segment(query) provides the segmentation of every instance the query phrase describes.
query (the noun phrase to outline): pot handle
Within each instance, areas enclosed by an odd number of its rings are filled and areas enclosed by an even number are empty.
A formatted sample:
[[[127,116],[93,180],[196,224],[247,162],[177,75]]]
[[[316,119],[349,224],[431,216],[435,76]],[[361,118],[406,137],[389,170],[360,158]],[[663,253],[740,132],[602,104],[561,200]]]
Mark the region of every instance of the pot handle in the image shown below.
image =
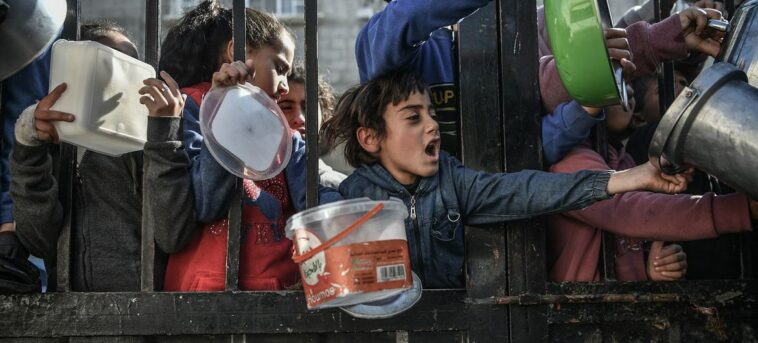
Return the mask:
[[[379,203],[368,212],[363,215],[342,231],[333,237],[317,247],[301,255],[296,255],[298,251],[294,250],[292,259],[295,263],[299,264],[310,259],[317,254],[327,249],[351,233],[356,229],[364,224],[372,218],[383,209],[384,205],[383,203]]]
[[[650,143],[648,156],[653,164],[663,172],[667,174],[672,175],[683,172],[687,169],[679,166],[672,161],[668,161],[668,164],[663,165],[662,160],[663,151],[668,143],[670,136],[677,124],[682,118],[687,110],[700,95],[698,91],[687,86],[683,91],[685,95],[686,102],[675,115],[676,117],[670,120],[661,120]]]

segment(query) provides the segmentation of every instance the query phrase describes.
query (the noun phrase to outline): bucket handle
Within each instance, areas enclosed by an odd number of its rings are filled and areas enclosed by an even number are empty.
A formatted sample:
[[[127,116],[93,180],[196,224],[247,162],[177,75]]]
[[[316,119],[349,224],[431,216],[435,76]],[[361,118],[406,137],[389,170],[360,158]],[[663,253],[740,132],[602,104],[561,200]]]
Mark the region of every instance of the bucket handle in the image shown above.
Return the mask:
[[[327,249],[348,235],[371,219],[384,208],[384,203],[379,203],[368,212],[363,215],[342,231],[324,243],[302,255],[297,255],[297,250],[293,251],[293,256],[292,258],[295,263],[299,264],[310,259],[317,254]]]
[[[673,161],[669,161],[670,165],[662,166],[662,159],[663,151],[668,143],[671,134],[674,130],[677,124],[684,116],[684,114],[688,109],[700,95],[697,89],[686,87],[683,91],[685,94],[686,102],[678,112],[674,119],[665,122],[661,120],[652,140],[651,141],[649,148],[648,156],[657,160],[657,167],[665,173],[671,175],[680,173],[686,170],[680,166],[676,165]],[[663,137],[663,144],[658,144],[659,140],[658,137]]]

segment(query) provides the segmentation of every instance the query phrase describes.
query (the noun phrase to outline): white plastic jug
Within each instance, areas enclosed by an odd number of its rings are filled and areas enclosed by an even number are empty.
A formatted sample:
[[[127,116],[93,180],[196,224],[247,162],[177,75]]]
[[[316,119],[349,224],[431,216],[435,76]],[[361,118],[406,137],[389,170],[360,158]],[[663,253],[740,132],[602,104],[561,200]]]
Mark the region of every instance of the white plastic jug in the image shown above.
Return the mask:
[[[51,60],[50,83],[50,90],[66,81],[68,87],[52,109],[73,114],[77,118],[72,122],[53,122],[61,140],[105,155],[116,156],[143,149],[147,134],[147,123],[148,109],[140,103],[138,91],[143,85],[142,81],[147,78],[155,77],[155,70],[149,65],[118,51],[96,42],[58,40],[53,44]]]

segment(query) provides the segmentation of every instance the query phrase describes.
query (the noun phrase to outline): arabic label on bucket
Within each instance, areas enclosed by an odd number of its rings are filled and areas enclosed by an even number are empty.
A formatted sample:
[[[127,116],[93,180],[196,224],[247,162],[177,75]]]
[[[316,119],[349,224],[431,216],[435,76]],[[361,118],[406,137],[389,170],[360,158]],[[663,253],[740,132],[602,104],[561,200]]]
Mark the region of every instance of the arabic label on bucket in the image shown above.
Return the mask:
[[[412,287],[412,276],[410,272],[409,255],[406,241],[398,239],[349,244],[328,249],[303,262],[300,266],[306,300],[309,309],[344,305],[351,302],[347,297],[360,294],[370,296],[364,300],[357,297],[352,303],[374,300],[368,293],[388,290],[397,291]],[[306,252],[320,244],[319,240],[311,233],[305,230],[299,230],[295,237],[298,253]],[[335,301],[341,298],[346,301]]]

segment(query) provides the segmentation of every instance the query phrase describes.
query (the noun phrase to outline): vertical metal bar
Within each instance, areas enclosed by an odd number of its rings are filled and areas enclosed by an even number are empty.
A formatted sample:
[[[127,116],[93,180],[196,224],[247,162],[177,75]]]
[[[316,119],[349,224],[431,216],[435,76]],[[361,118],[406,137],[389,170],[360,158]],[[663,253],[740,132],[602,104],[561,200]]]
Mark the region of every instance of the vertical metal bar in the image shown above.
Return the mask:
[[[613,233],[602,231],[600,264],[599,269],[603,280],[615,280],[615,255],[616,251],[614,234]],[[607,161],[608,157],[608,144],[607,129],[605,125],[598,125],[593,129],[594,139],[594,146],[596,151],[600,154],[603,159]]]
[[[465,165],[472,168],[489,172],[500,172],[504,171],[503,150],[503,130],[500,103],[500,96],[497,6],[497,2],[492,2],[461,22],[459,26],[458,45],[458,67],[459,113],[467,113],[460,120],[461,155]],[[506,295],[506,276],[505,229],[504,224],[489,228],[466,226],[464,233],[466,246],[466,290],[468,298],[497,298]],[[467,334],[469,342],[484,341],[503,342],[508,340],[508,326],[502,324],[508,321],[508,307],[472,306],[468,308],[470,312]]]
[[[240,251],[242,235],[241,228],[243,185],[241,179],[237,179],[234,192],[229,206],[227,247],[226,266],[226,275],[225,290],[230,291],[235,291],[239,289],[239,267]],[[233,25],[234,59],[244,61],[246,58],[246,29],[245,20],[246,12],[244,0],[233,0]]]
[[[674,99],[675,90],[674,85],[674,75],[673,62],[663,62],[662,65],[661,72],[658,77],[659,89],[659,102],[660,112],[663,116]],[[669,1],[654,0],[655,17],[655,21],[659,22],[669,16],[672,6],[671,2]]]
[[[156,261],[155,246],[155,229],[147,218],[148,210],[147,191],[144,187],[140,187],[143,191],[142,198],[142,221],[141,244],[141,280],[140,287],[141,291],[146,292],[155,291],[156,277],[156,271],[155,267]],[[145,61],[152,66],[157,71],[158,67],[160,48],[160,0],[146,0],[145,49]],[[143,185],[144,183],[144,172],[143,174]]]
[[[145,62],[152,65],[157,71],[160,54],[160,40],[161,22],[160,18],[161,14],[161,0],[146,0],[146,12],[145,35]]]
[[[54,273],[50,273],[51,276],[55,274],[55,289],[59,292],[66,292],[71,290],[70,274],[71,252],[71,238],[73,207],[74,175],[76,168],[76,161],[77,151],[76,147],[65,143],[61,143],[60,148],[58,172],[59,192],[59,196],[63,209],[63,223],[57,244],[57,253]],[[80,32],[81,8],[79,0],[67,0],[67,16],[64,24],[63,37],[70,40],[80,40]]]
[[[318,71],[317,6],[317,1],[312,0],[310,1],[305,1],[305,42],[306,76],[306,186],[306,206],[310,208],[318,205],[319,201],[318,194],[319,184],[318,167]]]
[[[724,8],[729,18],[732,18],[735,14],[735,1],[733,0],[725,0],[724,3]]]
[[[541,152],[541,102],[538,84],[538,62],[536,0],[523,0],[519,1],[499,0],[500,30],[501,105],[503,110],[504,132],[505,167],[507,172],[514,172],[524,169],[542,169]],[[545,234],[545,219],[535,219],[508,223],[506,233],[508,288],[509,294],[535,293],[544,294],[546,281]],[[547,306],[524,307],[520,306],[510,306],[510,337],[512,342],[538,342],[547,340]]]

